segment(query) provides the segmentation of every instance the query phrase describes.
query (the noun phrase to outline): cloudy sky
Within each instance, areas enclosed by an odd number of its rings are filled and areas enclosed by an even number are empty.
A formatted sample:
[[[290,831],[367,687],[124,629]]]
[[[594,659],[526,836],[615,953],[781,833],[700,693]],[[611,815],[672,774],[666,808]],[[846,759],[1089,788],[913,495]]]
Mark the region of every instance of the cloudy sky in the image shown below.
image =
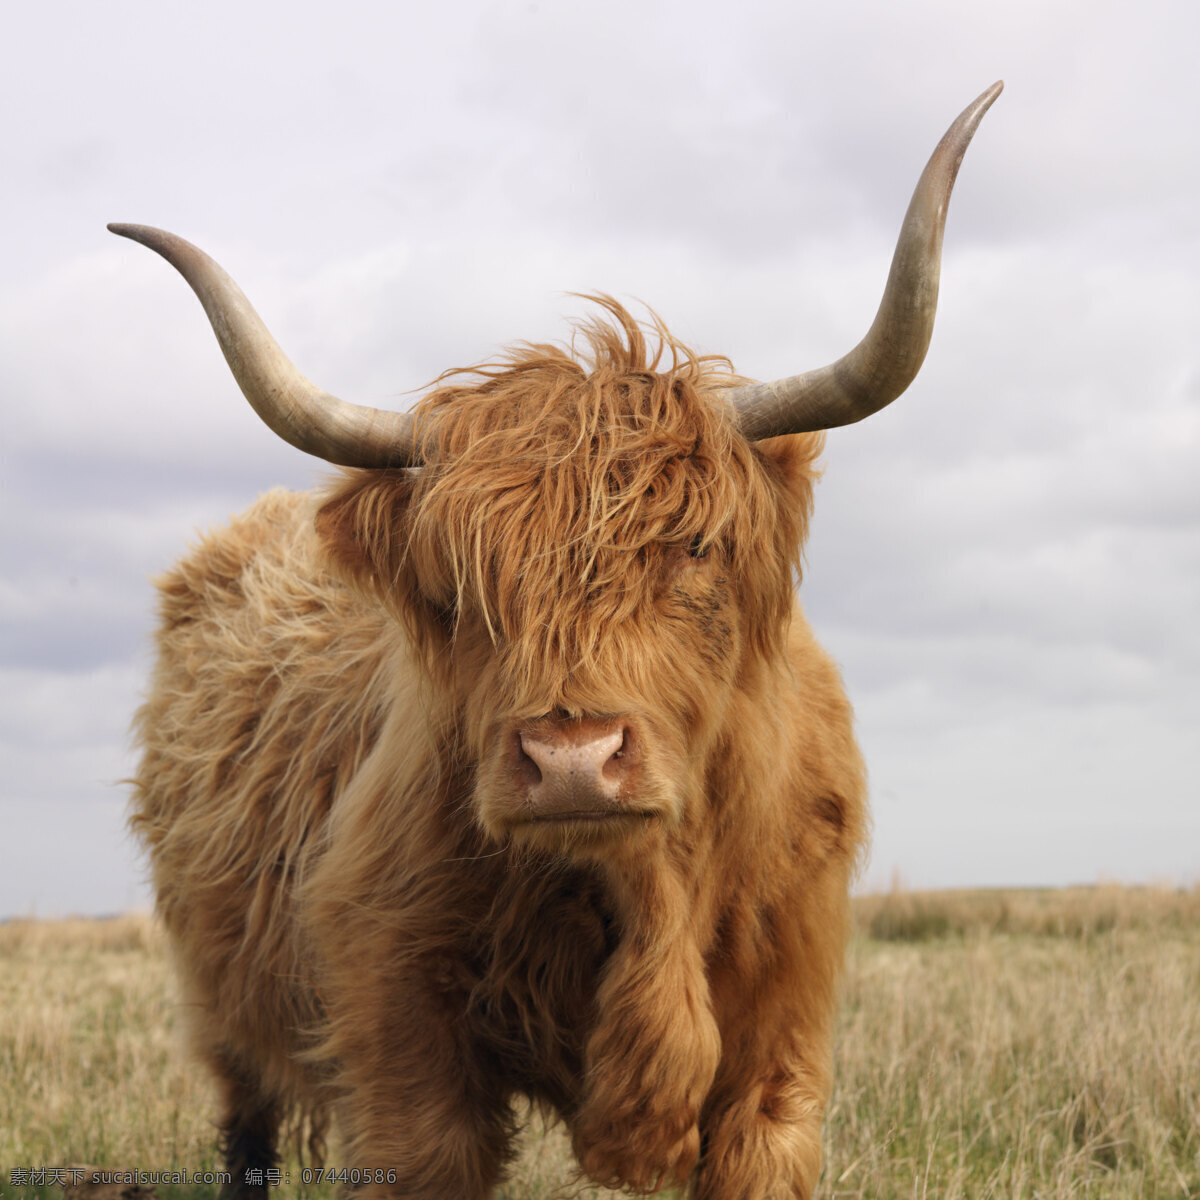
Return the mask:
[[[939,323],[923,375],[892,409],[830,436],[803,593],[812,621],[843,667],[871,772],[877,836],[866,884],[886,886],[896,872],[912,886],[1200,880],[1200,87],[1194,61],[1200,18],[1187,0],[1047,0],[803,3],[798,0],[483,3],[229,3],[48,3],[9,11],[0,91],[5,153],[0,390],[3,399],[0,753],[0,915],[114,911],[148,904],[141,863],[123,831],[129,719],[148,671],[152,576],[188,542],[272,485],[314,486],[325,470],[272,437],[234,387],[194,297],[161,259],[104,231],[109,220],[160,224],[202,245],[236,276],[303,371],[348,399],[399,407],[443,368],[481,360],[512,339],[560,339],[582,307],[567,292],[598,289],[651,304],[683,339],[759,378],[788,374],[840,356],[871,322],[907,198],[927,155],[957,111],[998,77],[1008,84],[967,155],[948,221]]]

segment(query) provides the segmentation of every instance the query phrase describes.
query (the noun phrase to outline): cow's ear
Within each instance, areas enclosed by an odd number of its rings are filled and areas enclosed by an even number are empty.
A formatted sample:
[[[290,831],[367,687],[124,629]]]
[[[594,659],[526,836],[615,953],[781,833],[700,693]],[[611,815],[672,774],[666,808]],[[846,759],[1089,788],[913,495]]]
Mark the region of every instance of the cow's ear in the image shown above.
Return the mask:
[[[342,485],[334,490],[317,512],[315,525],[318,536],[332,565],[358,583],[380,590],[391,589],[399,575],[408,543],[408,510],[413,486],[410,473],[402,470],[356,470],[349,473]]]
[[[809,517],[812,509],[815,484],[821,473],[817,460],[824,447],[824,434],[817,432],[782,436],[758,441],[755,448],[776,492],[778,507],[775,523],[776,535],[787,548],[788,557],[806,540]]]
[[[792,495],[801,506],[807,508],[811,501],[813,487],[821,472],[816,460],[824,449],[825,433],[805,433],[760,440],[755,445],[761,460],[765,463],[775,484],[781,491]]]

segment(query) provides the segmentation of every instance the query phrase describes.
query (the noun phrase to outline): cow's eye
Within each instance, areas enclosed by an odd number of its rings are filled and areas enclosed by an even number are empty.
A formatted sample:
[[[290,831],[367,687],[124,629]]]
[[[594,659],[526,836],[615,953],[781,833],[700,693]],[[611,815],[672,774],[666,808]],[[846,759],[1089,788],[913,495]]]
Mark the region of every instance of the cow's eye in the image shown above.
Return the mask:
[[[688,555],[691,559],[699,561],[705,559],[708,553],[708,548],[705,544],[701,536],[697,535],[693,540],[688,548]]]

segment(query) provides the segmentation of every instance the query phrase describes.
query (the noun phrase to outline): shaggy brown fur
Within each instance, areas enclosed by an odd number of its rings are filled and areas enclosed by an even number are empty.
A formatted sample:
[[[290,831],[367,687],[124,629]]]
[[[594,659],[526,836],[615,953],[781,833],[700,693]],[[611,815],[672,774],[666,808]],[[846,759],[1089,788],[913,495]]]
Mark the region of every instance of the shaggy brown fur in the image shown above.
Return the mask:
[[[841,684],[792,599],[821,438],[811,434],[747,444],[714,389],[730,379],[723,361],[698,359],[659,328],[656,356],[625,310],[604,299],[611,321],[585,328],[585,359],[552,347],[527,345],[488,369],[446,375],[419,407],[426,465],[417,471],[350,471],[323,496],[270,494],[163,578],[158,670],[137,724],[145,750],[131,823],[149,850],[159,904],[188,994],[192,1042],[224,1087],[223,1135],[244,1160],[270,1158],[283,1114],[337,1112],[352,1168],[391,1170],[396,1183],[371,1183],[364,1196],[475,1200],[491,1195],[512,1152],[514,1099],[526,1095],[563,1118],[586,1176],[644,1192],[685,1179],[702,1200],[808,1198],[818,1176],[820,1123],[829,1085],[833,1000],[847,929],[847,885],[866,833],[862,769]],[[523,735],[617,721],[626,736],[623,792],[637,807],[613,821],[533,820],[515,763]]]

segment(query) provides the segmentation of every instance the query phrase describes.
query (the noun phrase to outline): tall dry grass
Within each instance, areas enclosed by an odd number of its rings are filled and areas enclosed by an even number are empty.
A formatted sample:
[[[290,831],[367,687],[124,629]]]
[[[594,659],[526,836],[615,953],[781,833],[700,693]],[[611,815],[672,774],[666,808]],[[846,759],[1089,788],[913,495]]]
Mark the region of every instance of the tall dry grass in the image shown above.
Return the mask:
[[[865,899],[857,908],[862,935],[852,943],[838,1044],[837,1082],[826,1131],[826,1197],[926,1196],[983,1200],[993,1197],[1142,1197],[1169,1200],[1200,1196],[1200,891],[1107,888],[1046,892],[999,892],[895,895]]]
[[[855,921],[858,932],[878,941],[914,942],[951,936],[1024,935],[1082,939],[1112,933],[1188,934],[1200,930],[1200,888],[1182,889],[1163,886],[1135,887],[1108,884],[1056,888],[947,890],[932,892],[913,892],[897,884],[888,892],[855,898]]]
[[[836,1082],[825,1130],[826,1164],[819,1193],[826,1198],[1028,1200],[1179,1200],[1200,1196],[1200,891],[1096,888],[1040,892],[903,893],[856,901],[857,933],[850,948],[837,1045]],[[62,1196],[60,1189],[11,1187],[10,1168],[77,1163],[203,1170],[216,1168],[210,1085],[184,1058],[179,1047],[180,1017],[160,936],[147,917],[128,917],[104,922],[16,922],[0,926],[0,1196]],[[572,1162],[562,1135],[533,1128],[504,1196],[509,1200],[616,1195],[572,1186]],[[279,1195],[333,1196],[337,1189],[291,1187]],[[160,1196],[213,1196],[216,1189],[159,1189]]]

